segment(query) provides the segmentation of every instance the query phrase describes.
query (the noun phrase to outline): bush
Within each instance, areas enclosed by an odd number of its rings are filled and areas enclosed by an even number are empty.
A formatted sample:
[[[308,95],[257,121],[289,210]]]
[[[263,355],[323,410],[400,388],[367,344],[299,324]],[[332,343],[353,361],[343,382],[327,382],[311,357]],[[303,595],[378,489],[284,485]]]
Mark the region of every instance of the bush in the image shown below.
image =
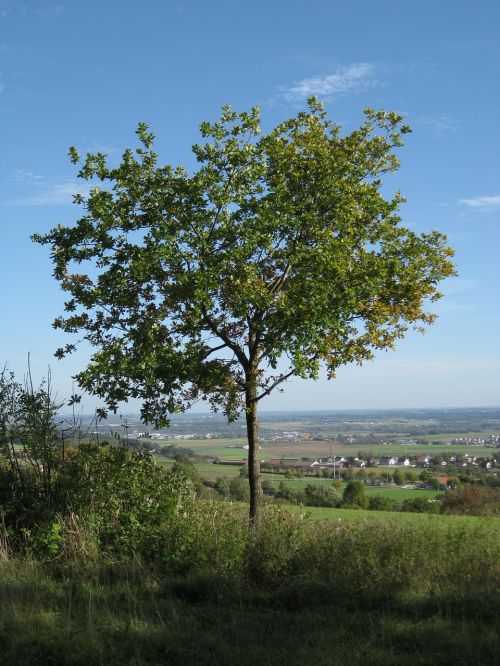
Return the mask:
[[[215,489],[222,497],[227,498],[229,497],[230,493],[229,480],[224,477],[218,477],[215,484]]]
[[[354,481],[350,480],[347,484],[343,492],[342,505],[347,508],[361,508],[365,509],[368,508],[369,503],[364,484],[359,481]]]
[[[243,477],[239,476],[231,479],[229,483],[229,494],[231,498],[237,501],[248,502],[249,498],[249,488],[248,483]]]
[[[189,497],[183,501],[179,510],[166,516],[159,529],[155,559],[176,573],[203,572],[224,575],[241,575],[247,546],[248,528],[247,510],[230,503],[218,501],[205,501]]]
[[[418,497],[416,498],[409,498],[404,500],[401,506],[401,510],[403,511],[421,513],[440,513],[440,504],[438,500],[430,500],[424,497]]]
[[[299,489],[290,488],[286,486],[283,482],[281,482],[275,496],[278,499],[282,499],[286,500],[289,504],[303,504],[305,500],[305,493]]]
[[[479,515],[500,514],[500,490],[481,487],[477,485],[467,484],[463,489],[449,490],[445,493],[441,503],[441,512],[451,514]]]
[[[17,476],[4,464],[0,473],[0,507],[11,547],[27,549],[36,556],[50,557],[57,556],[69,532],[61,528],[71,517],[78,522],[80,533],[100,551],[124,556],[139,552],[147,558],[154,557],[158,549],[159,532],[166,517],[177,512],[184,499],[193,495],[194,487],[180,466],[165,472],[157,466],[149,453],[133,452],[122,446],[82,445],[69,453],[52,480],[51,503],[39,489],[39,477],[28,468],[22,470],[22,489]]]
[[[276,494],[276,490],[274,488],[270,480],[265,478],[262,482],[262,489],[264,494],[268,495],[273,496]]]
[[[310,484],[305,488],[304,495],[304,504],[307,506],[312,506],[332,508],[340,506],[340,498],[333,488],[311,484]]]
[[[382,496],[371,496],[369,500],[368,508],[371,510],[386,511],[392,511],[397,510],[398,504],[393,500],[388,497]]]

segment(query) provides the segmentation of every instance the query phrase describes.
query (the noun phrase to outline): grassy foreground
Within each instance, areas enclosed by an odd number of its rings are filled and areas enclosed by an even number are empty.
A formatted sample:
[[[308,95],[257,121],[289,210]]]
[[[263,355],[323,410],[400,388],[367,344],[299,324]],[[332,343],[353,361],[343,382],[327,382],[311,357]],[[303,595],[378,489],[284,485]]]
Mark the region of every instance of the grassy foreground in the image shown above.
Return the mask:
[[[85,542],[85,532],[73,523],[62,524],[63,546],[53,558],[11,556],[5,548],[0,563],[0,653],[3,666],[58,664],[64,665],[173,664],[301,664],[362,665],[437,664],[479,665],[496,664],[499,649],[500,549],[498,523],[486,520],[440,521],[438,516],[420,520],[400,520],[390,513],[385,520],[313,520],[303,513],[293,514],[277,509],[267,511],[260,532],[249,542],[244,511],[226,502],[188,502],[164,529],[162,547],[152,560],[143,556],[121,558],[94,551]]]
[[[2,600],[0,644],[3,665],[40,664],[270,664],[394,665],[407,664],[494,664],[498,651],[498,623],[492,608],[467,608],[451,599],[446,601],[407,594],[391,600],[335,599],[327,586],[297,583],[287,589],[272,593],[205,576],[174,578],[159,576],[135,563],[125,563],[61,577],[28,563],[2,567]]]

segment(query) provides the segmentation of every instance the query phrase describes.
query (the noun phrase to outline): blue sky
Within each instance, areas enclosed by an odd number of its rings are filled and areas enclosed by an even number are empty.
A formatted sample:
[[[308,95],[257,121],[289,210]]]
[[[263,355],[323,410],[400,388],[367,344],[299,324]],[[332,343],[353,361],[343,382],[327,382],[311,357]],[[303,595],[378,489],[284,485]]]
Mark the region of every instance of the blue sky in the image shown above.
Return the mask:
[[[50,363],[55,387],[62,398],[72,392],[70,376],[86,364],[88,349],[60,362],[53,358],[54,350],[71,339],[51,328],[51,322],[61,311],[64,298],[52,276],[48,250],[30,242],[29,235],[76,219],[79,211],[70,201],[78,186],[66,153],[70,144],[84,150],[103,150],[117,160],[124,148],[134,143],[134,129],[139,121],[146,121],[156,134],[161,161],[192,166],[190,146],[198,140],[198,124],[205,119],[215,119],[223,102],[241,110],[260,105],[265,130],[298,111],[311,93],[321,96],[331,117],[350,131],[362,121],[362,109],[368,106],[403,113],[413,130],[400,154],[402,169],[386,180],[387,193],[399,188],[408,200],[401,210],[404,223],[419,232],[435,228],[447,233],[455,251],[459,276],[442,286],[446,296],[435,308],[440,320],[423,336],[411,333],[394,352],[382,353],[368,366],[342,368],[335,382],[290,382],[283,393],[270,396],[263,409],[323,409],[498,405],[500,401],[500,245],[499,103],[500,99],[500,4],[494,0],[422,0],[418,4],[392,1],[274,0],[246,2],[215,0],[125,2],[0,0],[0,112],[1,116],[0,239],[0,361],[22,376],[29,352],[35,377],[42,377]],[[84,399],[87,412],[97,404],[91,397]]]

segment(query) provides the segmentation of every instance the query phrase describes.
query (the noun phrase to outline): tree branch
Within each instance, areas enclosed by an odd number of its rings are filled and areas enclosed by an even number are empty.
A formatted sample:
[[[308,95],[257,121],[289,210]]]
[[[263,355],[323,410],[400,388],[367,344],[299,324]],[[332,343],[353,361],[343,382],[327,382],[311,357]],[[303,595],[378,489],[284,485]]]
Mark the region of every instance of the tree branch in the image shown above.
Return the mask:
[[[220,345],[213,348],[210,348],[207,352],[204,358],[208,358],[211,354],[215,352],[228,347],[228,343],[224,343]]]
[[[233,351],[241,365],[245,370],[248,368],[249,362],[241,347],[231,340],[224,331],[220,330],[219,329],[213,319],[208,313],[205,305],[202,305],[202,309],[203,317],[206,323],[215,335],[219,337],[224,342],[227,347]]]
[[[256,402],[260,401],[262,398],[270,394],[274,388],[291,377],[294,373],[293,370],[283,375],[280,375],[275,381],[258,396],[253,400]]]

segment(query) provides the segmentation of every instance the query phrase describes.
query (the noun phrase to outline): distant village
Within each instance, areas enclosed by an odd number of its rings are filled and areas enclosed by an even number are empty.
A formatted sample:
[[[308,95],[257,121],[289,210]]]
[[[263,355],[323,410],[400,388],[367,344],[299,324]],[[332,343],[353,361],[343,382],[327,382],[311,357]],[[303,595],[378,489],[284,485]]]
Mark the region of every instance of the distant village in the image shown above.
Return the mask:
[[[342,469],[349,468],[361,468],[383,466],[396,467],[429,468],[437,465],[444,467],[450,465],[465,468],[470,466],[488,469],[500,467],[500,458],[493,456],[476,456],[467,454],[455,454],[448,456],[439,455],[434,458],[428,454],[408,456],[385,455],[378,457],[368,456],[364,457],[358,456],[334,456],[323,459],[319,458],[314,460],[303,458],[299,460],[291,458],[271,459],[262,464],[270,467],[283,468],[325,469],[332,468]]]

